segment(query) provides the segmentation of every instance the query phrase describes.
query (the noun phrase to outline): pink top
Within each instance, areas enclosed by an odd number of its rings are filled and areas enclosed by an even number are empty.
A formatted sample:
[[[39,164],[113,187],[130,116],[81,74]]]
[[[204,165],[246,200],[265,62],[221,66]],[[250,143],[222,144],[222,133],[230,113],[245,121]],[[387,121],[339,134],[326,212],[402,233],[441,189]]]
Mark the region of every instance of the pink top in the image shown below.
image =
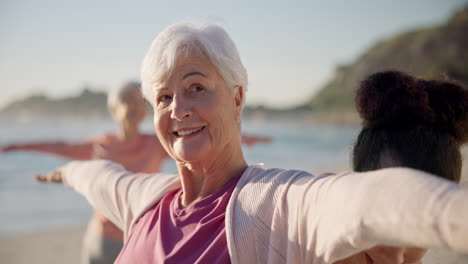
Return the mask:
[[[217,192],[185,208],[181,207],[180,200],[182,189],[175,190],[168,193],[157,203],[148,210],[135,224],[124,247],[115,263],[231,263],[227,244],[225,222],[226,208],[232,193],[240,177],[240,176],[233,179]]]
[[[39,142],[23,145],[24,149],[36,150],[54,154],[73,159],[82,159],[86,160],[93,159],[104,159],[113,161],[118,163],[125,167],[128,171],[151,173],[158,172],[162,163],[168,156],[158,139],[156,135],[142,134],[136,139],[125,141],[121,140],[114,134],[107,134],[95,137],[85,141],[73,143],[57,142]],[[105,217],[96,211],[89,223],[90,227],[97,233],[103,235],[104,237],[116,240],[122,240],[123,236],[121,230]]]
[[[128,170],[134,172],[145,172],[150,173],[159,171],[163,160],[168,157],[166,152],[160,143],[156,135],[141,134],[138,139],[128,142],[119,140],[115,134],[108,134],[93,139],[90,143],[92,145],[90,154],[92,159],[105,159],[113,161],[123,165]],[[117,240],[122,240],[123,236],[122,231],[106,218],[102,216],[99,212],[96,211],[89,224],[99,233],[105,237]]]
[[[128,170],[134,172],[142,172],[151,173],[158,172],[163,161],[168,155],[160,143],[156,135],[143,134],[136,140],[127,142],[119,140],[114,134],[109,134],[93,140],[92,159],[105,159],[113,161],[123,165]]]
[[[72,159],[88,160],[93,159],[102,159],[114,161],[124,166],[127,170],[135,173],[139,172],[150,173],[158,172],[163,162],[168,156],[156,135],[144,134],[140,134],[137,138],[129,140],[121,140],[114,134],[107,134],[99,136],[80,142],[69,143],[60,141],[56,142],[36,142],[25,144],[16,145],[16,150],[31,150],[49,153]],[[88,225],[97,233],[114,240],[122,240],[122,231],[105,217],[96,212]]]

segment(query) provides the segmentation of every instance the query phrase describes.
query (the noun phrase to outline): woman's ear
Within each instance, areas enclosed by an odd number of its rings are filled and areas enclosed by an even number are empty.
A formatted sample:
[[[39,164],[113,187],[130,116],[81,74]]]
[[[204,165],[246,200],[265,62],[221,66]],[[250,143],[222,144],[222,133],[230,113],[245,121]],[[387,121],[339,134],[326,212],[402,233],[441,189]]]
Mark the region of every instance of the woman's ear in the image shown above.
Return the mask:
[[[244,89],[242,86],[236,85],[235,88],[235,96],[234,100],[235,100],[234,104],[235,110],[235,116],[236,120],[240,120],[240,115],[242,110],[244,95]]]

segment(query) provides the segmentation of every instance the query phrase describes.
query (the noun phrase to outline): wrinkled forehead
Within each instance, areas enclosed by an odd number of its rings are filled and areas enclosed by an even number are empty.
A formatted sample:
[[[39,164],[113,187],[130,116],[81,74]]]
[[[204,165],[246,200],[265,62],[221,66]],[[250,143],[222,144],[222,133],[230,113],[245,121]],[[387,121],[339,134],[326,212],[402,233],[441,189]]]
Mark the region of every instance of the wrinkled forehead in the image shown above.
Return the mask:
[[[161,71],[154,77],[156,77],[155,81],[162,81],[168,79],[176,73],[176,69],[180,69],[180,67],[188,63],[194,64],[199,63],[209,64],[213,65],[211,60],[203,48],[198,44],[185,44],[178,47],[172,55],[173,56],[168,56],[165,67],[162,67]]]
[[[188,40],[183,38],[179,39],[175,38],[174,40],[170,40],[166,43],[163,41],[155,41],[146,55],[143,61],[141,72],[142,90],[145,98],[153,105],[157,90],[163,88],[170,78],[173,76],[180,61],[190,58],[197,58],[193,61],[206,61],[212,66],[226,85],[230,87],[232,82],[230,72],[226,70],[225,65],[231,62],[229,55],[222,50],[209,46],[203,46],[195,39]],[[227,61],[224,64],[219,61]]]
[[[172,81],[177,80],[181,80],[190,75],[200,75],[212,80],[223,79],[217,67],[215,66],[207,55],[201,52],[198,52],[183,52],[179,53],[177,57],[171,65],[166,71],[162,73],[154,79],[154,88],[159,89],[168,85]]]

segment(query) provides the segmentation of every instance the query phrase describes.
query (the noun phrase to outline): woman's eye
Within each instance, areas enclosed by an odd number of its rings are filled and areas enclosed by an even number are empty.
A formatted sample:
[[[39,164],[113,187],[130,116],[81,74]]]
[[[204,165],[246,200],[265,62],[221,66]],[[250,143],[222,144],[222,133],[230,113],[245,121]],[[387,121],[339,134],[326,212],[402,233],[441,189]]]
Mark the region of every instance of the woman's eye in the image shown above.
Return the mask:
[[[172,100],[172,96],[166,95],[162,95],[158,98],[158,102],[161,103],[167,103],[171,101]]]
[[[205,89],[203,86],[199,85],[194,85],[191,87],[191,91],[197,93],[204,91]]]

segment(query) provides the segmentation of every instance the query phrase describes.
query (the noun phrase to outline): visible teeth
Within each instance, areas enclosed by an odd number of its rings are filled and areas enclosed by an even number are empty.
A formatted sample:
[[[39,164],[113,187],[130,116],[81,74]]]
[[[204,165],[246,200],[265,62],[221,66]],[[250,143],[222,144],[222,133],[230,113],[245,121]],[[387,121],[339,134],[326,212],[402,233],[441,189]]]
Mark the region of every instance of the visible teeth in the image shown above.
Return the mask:
[[[188,135],[195,132],[199,131],[203,128],[199,127],[201,128],[191,129],[192,130],[179,131],[178,130],[177,135],[182,136]]]

